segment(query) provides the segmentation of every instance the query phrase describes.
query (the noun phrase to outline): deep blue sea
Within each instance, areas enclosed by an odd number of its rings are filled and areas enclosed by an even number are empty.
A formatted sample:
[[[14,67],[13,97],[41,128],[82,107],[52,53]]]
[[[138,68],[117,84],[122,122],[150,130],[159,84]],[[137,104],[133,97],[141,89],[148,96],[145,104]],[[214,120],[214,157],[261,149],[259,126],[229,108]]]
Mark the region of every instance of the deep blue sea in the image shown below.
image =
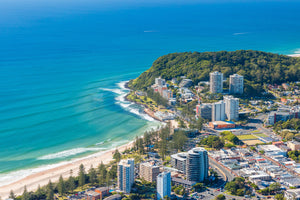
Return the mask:
[[[259,1],[193,0],[189,1],[153,0],[31,0],[0,0],[0,185],[4,184],[40,169],[49,167],[53,164],[116,147],[133,139],[137,135],[141,135],[146,129],[157,127],[159,123],[146,116],[140,107],[124,100],[127,91],[124,87],[124,82],[136,77],[151,66],[152,62],[161,55],[174,52],[195,51],[212,51],[246,49],[260,50],[283,54],[300,53],[300,1],[271,1],[263,0]]]

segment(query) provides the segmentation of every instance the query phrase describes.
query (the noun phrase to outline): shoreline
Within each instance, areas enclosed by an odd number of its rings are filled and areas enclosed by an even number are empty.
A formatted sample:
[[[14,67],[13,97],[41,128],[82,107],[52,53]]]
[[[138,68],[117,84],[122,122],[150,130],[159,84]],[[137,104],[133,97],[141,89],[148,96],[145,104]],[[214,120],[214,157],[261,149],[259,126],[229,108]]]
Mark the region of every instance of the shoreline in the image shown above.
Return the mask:
[[[287,56],[294,57],[300,57],[300,54],[291,54]]]
[[[78,159],[56,167],[32,174],[26,177],[9,184],[0,187],[0,197],[4,198],[8,197],[11,190],[13,190],[16,195],[21,195],[23,192],[25,184],[28,191],[33,191],[37,190],[38,186],[43,186],[48,184],[49,180],[52,182],[57,182],[61,174],[63,178],[67,178],[70,176],[70,172],[72,169],[72,175],[76,177],[79,171],[79,167],[82,163],[84,166],[86,171],[88,171],[92,165],[95,169],[102,162],[106,164],[113,160],[112,155],[117,148],[121,153],[127,149],[132,148],[134,141],[130,141],[130,142],[110,150],[105,151],[96,153],[84,158]]]
[[[53,183],[58,182],[59,178],[62,174],[63,179],[69,178],[72,169],[72,176],[77,176],[79,171],[79,167],[82,163],[84,166],[86,171],[88,171],[92,165],[95,169],[102,162],[106,164],[113,160],[113,153],[117,148],[121,153],[127,149],[131,149],[134,143],[134,139],[124,144],[105,151],[99,151],[85,157],[80,158],[76,158],[69,161],[63,161],[52,165],[57,165],[53,167],[36,172],[34,172],[20,179],[1,186],[0,187],[0,197],[6,199],[9,195],[12,189],[15,195],[22,195],[25,185],[27,187],[27,191],[36,191],[39,185],[44,186],[48,184],[49,180]],[[136,102],[133,102],[127,99],[128,92],[125,97],[125,100],[139,105],[143,107],[146,114],[153,119],[162,122],[159,120],[153,115],[146,111],[147,108],[143,105]],[[129,81],[126,81],[124,88],[132,91],[128,86]],[[177,124],[170,122],[175,126]]]

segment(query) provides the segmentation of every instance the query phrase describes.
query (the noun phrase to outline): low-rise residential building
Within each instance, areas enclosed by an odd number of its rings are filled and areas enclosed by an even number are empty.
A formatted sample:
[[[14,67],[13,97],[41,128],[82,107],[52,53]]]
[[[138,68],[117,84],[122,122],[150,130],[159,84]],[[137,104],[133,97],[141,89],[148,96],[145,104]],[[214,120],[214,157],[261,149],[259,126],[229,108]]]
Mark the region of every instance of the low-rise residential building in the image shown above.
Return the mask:
[[[162,79],[160,76],[159,78],[155,78],[155,84],[158,86],[164,86],[166,83],[165,79]]]
[[[188,188],[188,189],[190,188],[198,182],[186,180],[181,178],[176,177],[172,177],[172,184],[176,186],[179,186],[180,185],[184,187],[184,188]]]
[[[287,152],[281,149],[274,145],[259,145],[259,149],[264,151],[267,156],[270,156],[281,155],[286,157],[287,156]]]
[[[296,150],[300,150],[300,142],[296,141],[289,141],[288,140],[287,145],[291,150],[295,151]]]
[[[162,97],[168,100],[172,98],[173,98],[173,94],[172,90],[168,89],[167,90],[163,90],[162,93]]]
[[[96,188],[95,191],[96,192],[100,194],[100,198],[103,199],[103,197],[107,196],[109,193],[109,188],[107,187],[99,187],[101,188]]]
[[[286,200],[300,200],[300,189],[290,189],[288,190],[287,190],[284,192],[284,196]]]
[[[180,82],[179,87],[183,87],[187,88],[193,85],[193,83],[191,79],[184,79]]]
[[[97,200],[101,199],[101,195],[98,193],[94,191],[90,191],[86,192],[86,200]]]

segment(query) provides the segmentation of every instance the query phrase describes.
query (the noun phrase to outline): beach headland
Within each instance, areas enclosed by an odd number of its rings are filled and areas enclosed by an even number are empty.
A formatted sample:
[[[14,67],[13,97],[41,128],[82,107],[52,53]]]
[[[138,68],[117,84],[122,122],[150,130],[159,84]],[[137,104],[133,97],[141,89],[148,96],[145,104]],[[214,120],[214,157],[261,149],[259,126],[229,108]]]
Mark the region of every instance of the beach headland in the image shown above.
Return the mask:
[[[0,196],[3,198],[7,198],[12,189],[16,195],[22,195],[25,185],[28,191],[35,191],[39,185],[42,186],[47,185],[50,179],[53,182],[57,182],[61,174],[65,178],[69,178],[71,170],[74,177],[78,175],[79,167],[82,163],[87,171],[91,166],[96,167],[102,162],[106,164],[113,160],[113,154],[116,149],[121,152],[125,151],[127,149],[131,149],[133,145],[133,141],[128,143],[110,150],[93,154],[85,158],[74,160],[60,166],[30,175],[22,179],[1,187],[0,188]]]

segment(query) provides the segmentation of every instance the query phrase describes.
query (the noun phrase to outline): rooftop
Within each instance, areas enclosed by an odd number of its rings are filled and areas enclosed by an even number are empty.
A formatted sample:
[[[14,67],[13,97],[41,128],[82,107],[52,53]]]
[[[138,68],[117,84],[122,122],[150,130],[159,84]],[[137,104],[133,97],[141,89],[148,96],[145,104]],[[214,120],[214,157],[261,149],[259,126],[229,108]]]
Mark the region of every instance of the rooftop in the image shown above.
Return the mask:
[[[197,183],[195,181],[191,181],[180,178],[174,177],[172,177],[172,181],[180,184],[183,184],[191,186],[195,185]]]
[[[183,161],[186,160],[187,154],[188,153],[179,153],[171,155],[172,158]]]

